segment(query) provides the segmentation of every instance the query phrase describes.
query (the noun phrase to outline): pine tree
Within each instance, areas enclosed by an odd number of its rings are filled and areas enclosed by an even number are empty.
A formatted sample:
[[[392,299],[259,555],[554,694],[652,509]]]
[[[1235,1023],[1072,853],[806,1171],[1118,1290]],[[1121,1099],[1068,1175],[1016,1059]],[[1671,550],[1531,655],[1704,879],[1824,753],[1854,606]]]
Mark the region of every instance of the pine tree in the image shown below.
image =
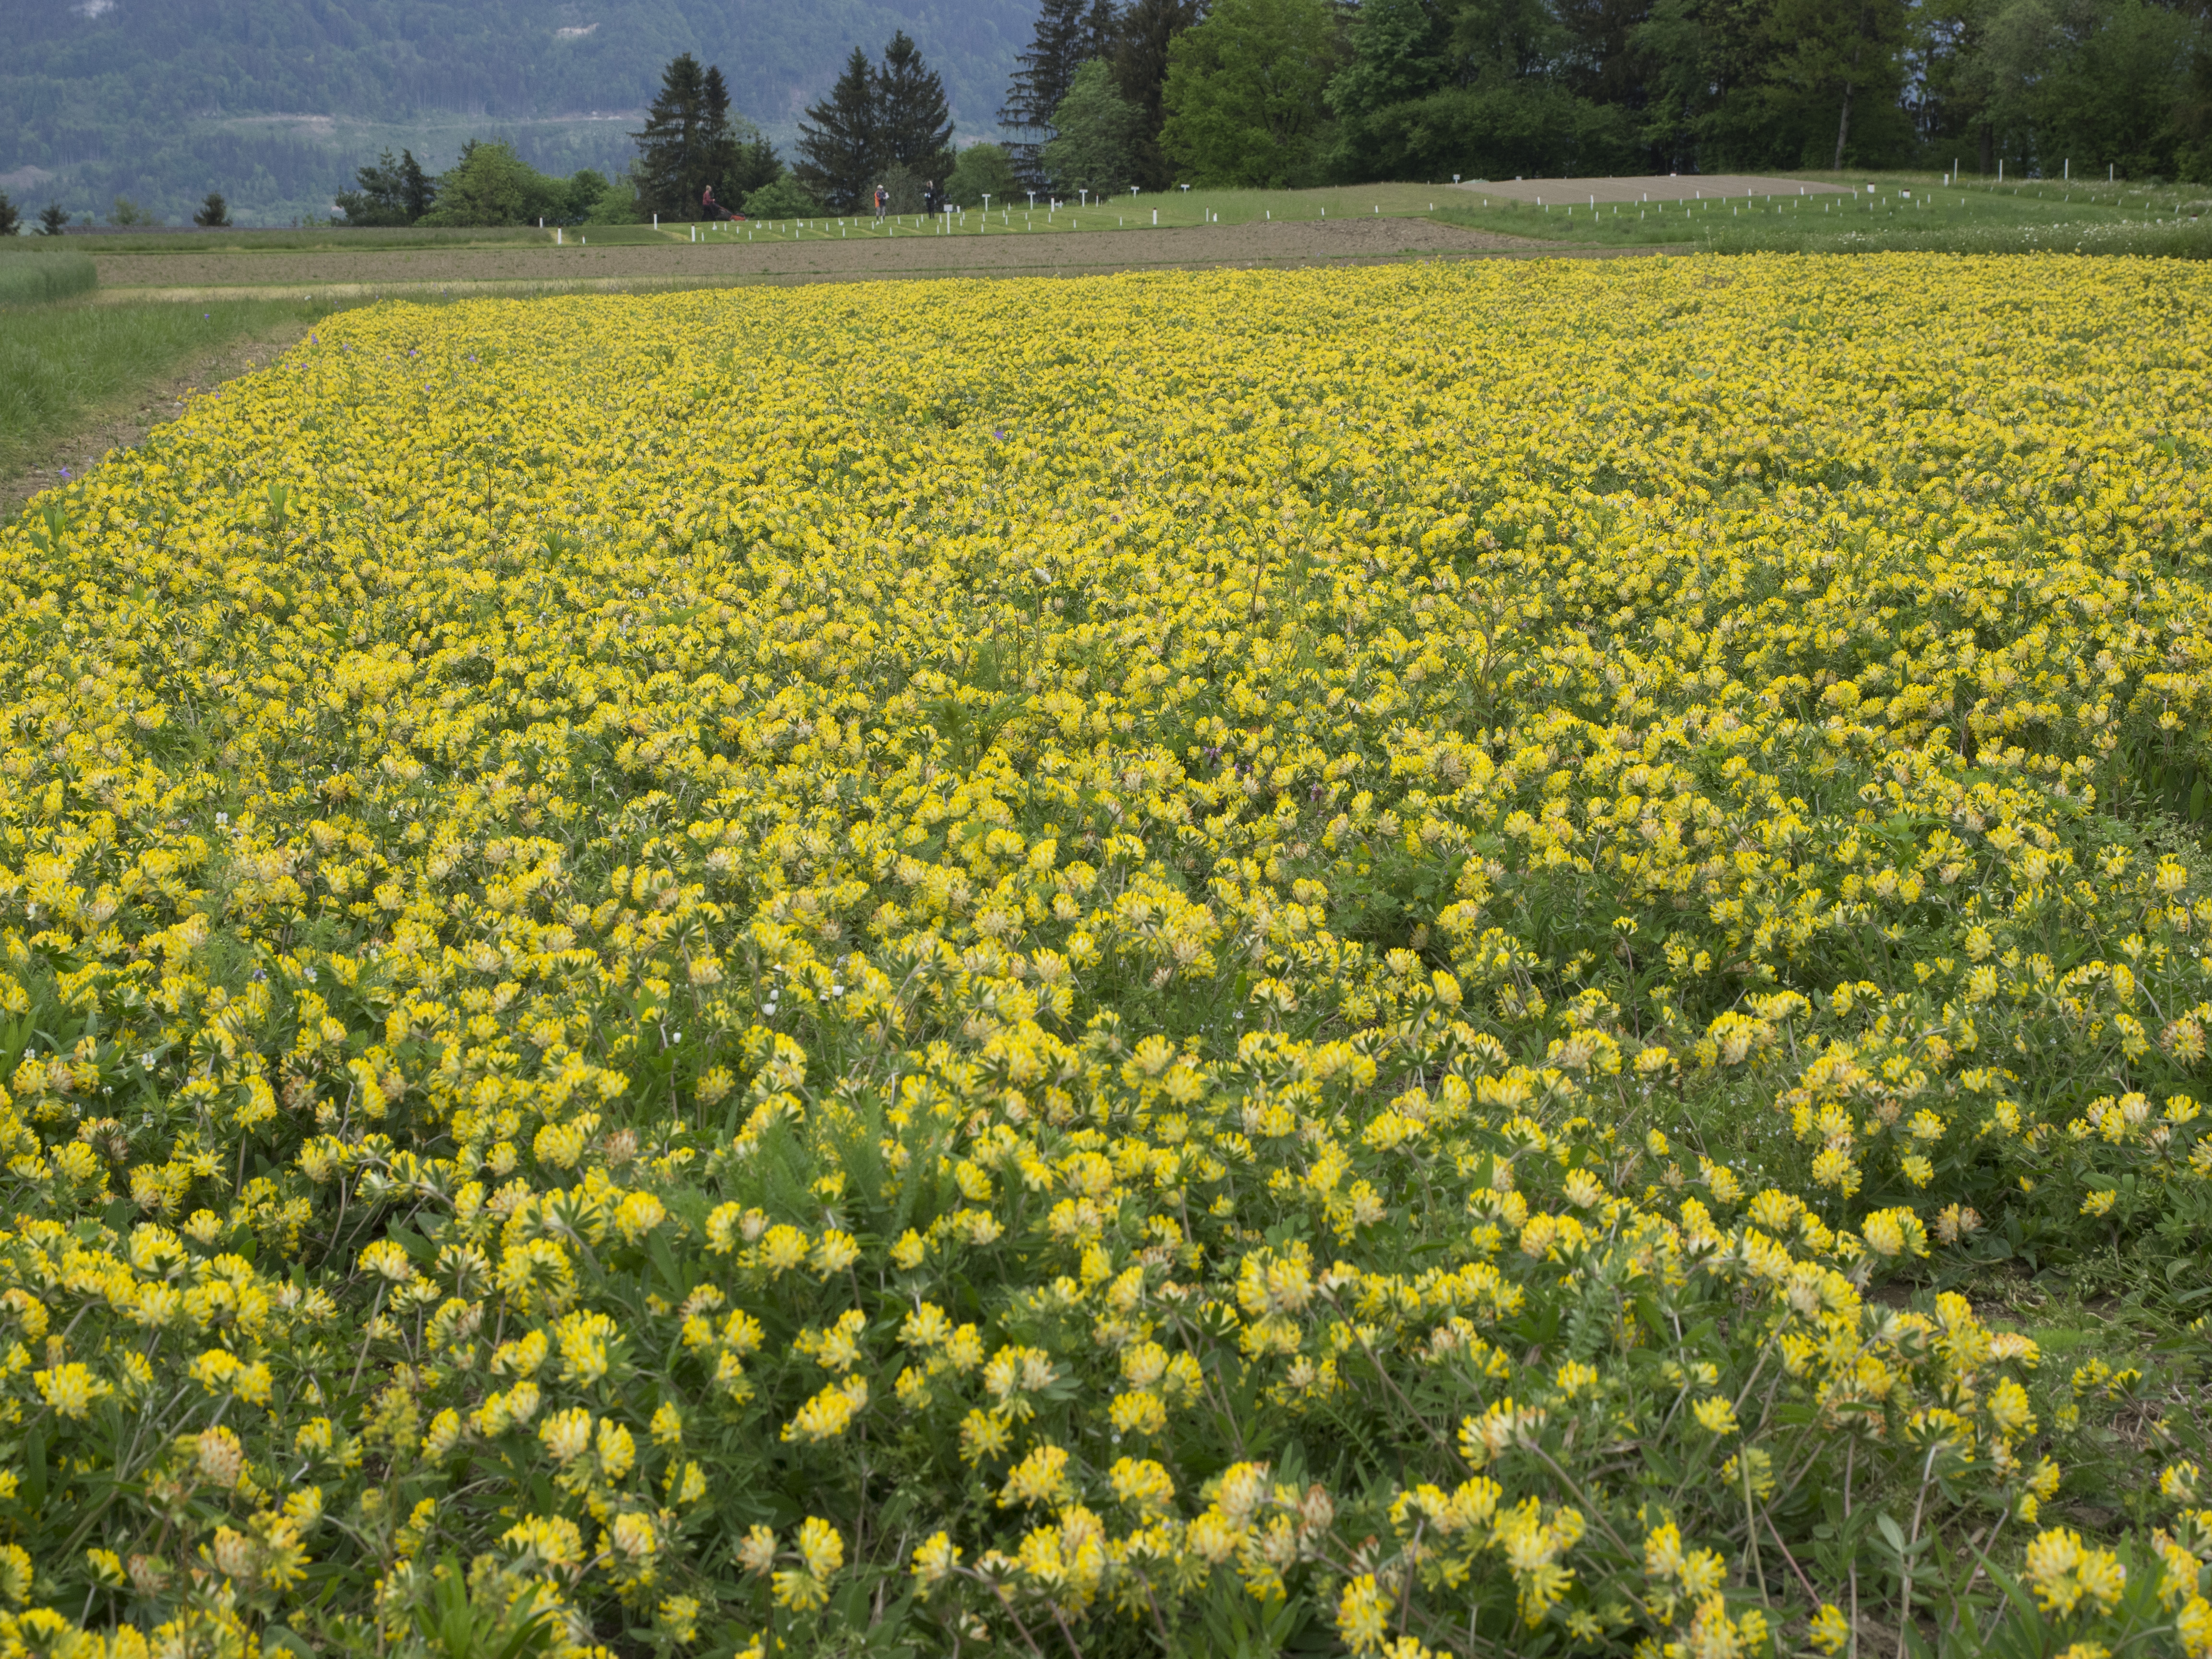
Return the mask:
[[[437,187],[409,149],[404,149],[398,173],[399,198],[410,225],[417,222],[434,209],[437,197]]]
[[[5,192],[0,192],[0,237],[17,235],[20,231],[21,222],[20,213]]]
[[[733,165],[717,187],[717,195],[733,210],[754,193],[774,183],[783,173],[783,164],[769,141],[757,133],[748,142],[733,145]]]
[[[1064,99],[1083,63],[1111,56],[1117,41],[1118,13],[1112,0],[1043,0],[1030,47],[1016,58],[1018,67],[1009,85],[1006,102],[999,115],[1000,124],[1021,135],[1006,147],[1018,175],[1042,185],[1042,146],[1053,137],[1052,113]]]
[[[707,73],[694,55],[685,52],[664,69],[661,89],[649,106],[643,131],[631,135],[639,146],[637,173],[642,204],[648,211],[680,216],[696,214],[699,195],[692,181],[702,174],[708,123]],[[726,119],[726,90],[723,94]]]
[[[876,181],[872,175],[878,164],[878,118],[877,79],[864,52],[855,46],[828,97],[810,106],[800,121],[794,173],[802,187],[834,212],[854,212],[870,198]]]
[[[58,204],[51,202],[39,215],[40,234],[49,238],[64,235],[68,221],[68,213]]]
[[[730,94],[719,65],[709,65],[702,82],[702,125],[696,167],[686,182],[692,201],[699,201],[705,188],[711,184],[719,199],[741,200],[741,196],[732,194],[733,175],[738,172],[740,153],[739,125],[750,132],[750,124],[732,118]]]
[[[410,213],[405,175],[402,166],[386,149],[375,163],[357,168],[355,190],[338,192],[334,202],[344,216],[343,223],[350,227],[396,227],[414,222]]]
[[[876,76],[876,159],[879,165],[901,164],[924,180],[941,184],[949,178],[956,161],[949,145],[953,129],[941,78],[927,66],[914,42],[902,29],[884,48],[883,65]]]
[[[1165,190],[1172,181],[1172,170],[1159,149],[1158,136],[1165,118],[1164,101],[1170,47],[1176,39],[1199,21],[1202,15],[1201,0],[1132,0],[1121,19],[1113,58],[1114,75],[1122,99],[1139,108],[1142,119],[1131,156],[1131,182],[1147,191]]]
[[[231,222],[226,200],[220,192],[210,191],[193,216],[194,225],[204,228],[229,228]]]

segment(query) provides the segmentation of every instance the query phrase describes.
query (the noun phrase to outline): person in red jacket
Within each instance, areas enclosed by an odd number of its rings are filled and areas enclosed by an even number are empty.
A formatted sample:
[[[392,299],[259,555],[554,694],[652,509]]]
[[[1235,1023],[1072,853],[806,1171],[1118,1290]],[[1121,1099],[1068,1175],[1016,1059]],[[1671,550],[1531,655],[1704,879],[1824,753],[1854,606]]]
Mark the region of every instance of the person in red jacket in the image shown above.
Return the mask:
[[[732,216],[715,200],[713,186],[710,183],[703,188],[701,204],[703,217],[708,221],[726,220]]]

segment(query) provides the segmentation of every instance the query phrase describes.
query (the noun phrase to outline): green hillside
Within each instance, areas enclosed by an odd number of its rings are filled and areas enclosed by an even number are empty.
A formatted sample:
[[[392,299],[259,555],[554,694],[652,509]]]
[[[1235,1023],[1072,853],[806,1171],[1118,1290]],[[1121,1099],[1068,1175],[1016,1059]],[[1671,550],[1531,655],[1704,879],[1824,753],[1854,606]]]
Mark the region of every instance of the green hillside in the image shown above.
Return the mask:
[[[223,191],[240,223],[323,216],[354,166],[386,144],[411,146],[432,167],[446,165],[469,137],[505,137],[542,169],[618,168],[632,153],[627,135],[668,58],[686,49],[722,66],[738,107],[781,146],[790,144],[801,109],[826,88],[852,46],[878,51],[895,29],[906,28],[944,77],[961,137],[993,133],[1009,74],[1035,19],[1036,0],[829,0],[794,7],[761,0],[564,0],[533,6],[507,0],[33,0],[10,9],[9,50],[0,53],[0,184],[17,202],[105,214],[116,194],[126,195],[164,221],[181,223],[207,190]]]

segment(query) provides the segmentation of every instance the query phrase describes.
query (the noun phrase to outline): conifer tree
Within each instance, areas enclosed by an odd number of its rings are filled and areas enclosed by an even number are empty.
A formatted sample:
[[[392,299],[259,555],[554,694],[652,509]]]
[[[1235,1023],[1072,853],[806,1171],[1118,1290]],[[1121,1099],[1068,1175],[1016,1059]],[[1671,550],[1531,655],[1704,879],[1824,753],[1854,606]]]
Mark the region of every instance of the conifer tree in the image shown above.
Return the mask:
[[[877,78],[864,52],[855,46],[827,98],[810,106],[800,121],[794,175],[807,192],[835,212],[854,212],[870,198],[876,181],[872,175],[878,164],[878,112]]]
[[[398,177],[399,198],[409,224],[419,222],[435,205],[438,192],[436,184],[426,173],[410,149],[403,149]]]
[[[661,89],[648,109],[644,129],[635,135],[640,151],[635,170],[641,202],[647,210],[678,217],[696,216],[705,187],[714,185],[718,197],[726,194],[739,162],[740,137],[731,114],[731,97],[719,66],[703,66],[688,52],[672,60],[664,70]]]
[[[1086,61],[1112,57],[1120,15],[1112,0],[1043,0],[1030,48],[1017,57],[1018,66],[999,118],[1001,125],[1019,135],[1006,146],[1019,176],[1042,185],[1042,146],[1054,136],[1051,118],[1073,85],[1075,74]]]
[[[902,165],[925,181],[945,182],[956,162],[950,146],[953,127],[941,78],[927,68],[913,40],[902,29],[885,47],[882,66],[876,75],[876,159],[878,165]]]

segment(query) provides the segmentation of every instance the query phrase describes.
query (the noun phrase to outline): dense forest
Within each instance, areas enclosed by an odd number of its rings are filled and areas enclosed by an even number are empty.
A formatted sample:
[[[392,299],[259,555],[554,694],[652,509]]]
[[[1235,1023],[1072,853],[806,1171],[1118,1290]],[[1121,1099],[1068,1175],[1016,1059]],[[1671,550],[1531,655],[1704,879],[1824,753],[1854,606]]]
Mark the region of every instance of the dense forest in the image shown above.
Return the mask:
[[[2021,175],[2094,173],[2139,179],[2212,177],[2212,0],[1047,0],[1000,117],[1016,136],[1016,159],[1035,179],[1068,183],[1073,166],[1103,184],[1278,185],[1370,179],[1923,166]]]

